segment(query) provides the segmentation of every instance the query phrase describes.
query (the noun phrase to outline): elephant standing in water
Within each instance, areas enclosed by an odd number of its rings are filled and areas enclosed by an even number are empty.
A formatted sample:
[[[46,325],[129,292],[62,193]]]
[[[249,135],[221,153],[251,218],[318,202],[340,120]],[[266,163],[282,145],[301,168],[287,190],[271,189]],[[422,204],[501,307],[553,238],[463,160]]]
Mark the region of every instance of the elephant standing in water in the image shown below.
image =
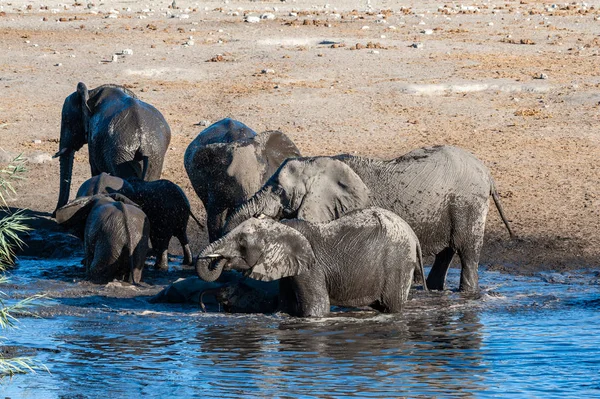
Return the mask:
[[[105,283],[117,279],[128,281],[137,284],[141,282],[142,274],[148,249],[149,231],[150,227],[148,219],[143,211],[125,197],[119,194],[111,195],[96,195],[89,197],[81,197],[58,209],[56,213],[57,221],[66,227],[72,227],[81,231],[83,235],[85,252],[84,262],[89,279],[96,283]]]
[[[137,178],[132,178],[125,180],[114,176],[110,176],[104,172],[89,179],[81,185],[77,193],[77,197],[116,192],[124,195],[138,205],[147,216],[150,222],[150,239],[153,248],[156,253],[156,260],[155,267],[161,269],[168,269],[168,248],[170,240],[173,236],[178,239],[182,247],[184,259],[183,264],[192,265],[192,257],[187,234],[187,226],[191,216],[202,229],[204,226],[191,211],[189,202],[183,190],[176,184],[168,180],[163,179],[147,182]]]
[[[416,267],[423,273],[421,249],[417,238],[410,226],[394,213],[378,208],[368,208],[352,212],[336,220],[326,223],[312,223],[298,219],[278,222],[268,218],[252,218],[244,222],[229,233],[203,250],[197,259],[196,269],[200,278],[206,281],[216,281],[224,268],[241,271],[250,278],[262,281],[280,280],[280,298],[285,297],[282,310],[301,317],[321,317],[330,312],[330,305],[358,307],[369,306],[384,312],[399,312],[407,299]],[[212,271],[210,262],[203,261],[210,258],[223,259]]]
[[[59,150],[54,157],[60,157],[60,191],[56,210],[68,202],[69,197],[74,155],[85,143],[89,146],[89,159],[92,177],[103,172],[124,178],[137,177],[147,181],[159,179],[162,171],[164,156],[170,141],[171,132],[169,126],[160,112],[151,105],[139,100],[134,93],[120,86],[112,85],[103,85],[89,91],[84,83],[79,83],[75,92],[68,96],[63,104]]]
[[[185,168],[194,189],[206,208],[208,230],[210,242],[218,239],[222,234],[222,228],[227,217],[232,211],[258,191],[286,158],[299,156],[300,152],[291,140],[284,134],[278,131],[268,131],[258,134],[241,122],[227,118],[213,124],[201,132],[189,145],[185,152],[184,161]]]
[[[447,272],[454,254],[458,253],[462,266],[459,290],[466,292],[478,291],[478,264],[483,241],[489,195],[493,198],[500,215],[512,238],[514,236],[502,209],[493,179],[488,169],[475,157],[467,151],[451,146],[435,146],[415,150],[393,160],[383,161],[345,155],[330,157],[288,159],[263,187],[260,191],[233,213],[226,223],[225,232],[230,231],[247,219],[262,214],[276,219],[298,217],[309,221],[322,222],[334,219],[354,209],[370,206],[377,206],[393,212],[403,218],[414,230],[426,255],[435,255],[435,261],[427,279],[429,289],[443,290]],[[356,181],[354,175],[358,176],[362,184],[350,183]]]

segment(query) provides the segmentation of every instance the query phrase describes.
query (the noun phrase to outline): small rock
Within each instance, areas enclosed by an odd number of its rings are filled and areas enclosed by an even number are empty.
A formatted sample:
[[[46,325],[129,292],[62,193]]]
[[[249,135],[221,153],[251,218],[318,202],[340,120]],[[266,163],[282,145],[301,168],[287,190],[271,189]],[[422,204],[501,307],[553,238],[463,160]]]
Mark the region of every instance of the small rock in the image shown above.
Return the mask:
[[[433,30],[431,29],[424,29],[426,30],[422,30],[421,33],[427,35],[431,35],[433,34]]]
[[[260,16],[260,19],[267,20],[275,20],[276,18],[276,16],[274,14],[270,13],[265,13]]]
[[[112,57],[112,62],[118,62],[118,56],[117,54],[113,54]]]
[[[39,139],[36,139],[32,141],[34,142],[32,143],[36,144],[40,144],[43,142]]]
[[[371,50],[370,53],[373,54],[379,54],[379,51],[377,50]]]
[[[133,55],[133,50],[131,49],[124,49],[123,51],[122,49],[121,55]]]
[[[201,120],[198,124],[199,126],[206,127],[210,125],[212,123],[208,120]]]
[[[259,23],[261,19],[257,16],[247,16],[244,21],[248,23]]]
[[[368,26],[364,26],[360,29],[364,30],[368,30],[371,28]]]
[[[417,42],[419,43],[414,43],[410,46],[413,48],[414,48],[418,49],[423,48],[423,43]]]
[[[264,69],[260,72],[263,74],[271,74],[276,72],[272,69]]]
[[[61,67],[62,65],[62,63],[58,63],[53,65],[56,67]]]
[[[41,164],[45,163],[50,162],[52,161],[52,157],[50,154],[42,152],[35,152],[33,153],[27,157],[27,162],[33,163],[36,164]]]
[[[539,79],[545,80],[549,78],[547,74],[543,73],[539,73],[541,74],[536,78]]]
[[[187,46],[192,46],[196,43],[192,40],[189,40],[185,42],[184,45]]]

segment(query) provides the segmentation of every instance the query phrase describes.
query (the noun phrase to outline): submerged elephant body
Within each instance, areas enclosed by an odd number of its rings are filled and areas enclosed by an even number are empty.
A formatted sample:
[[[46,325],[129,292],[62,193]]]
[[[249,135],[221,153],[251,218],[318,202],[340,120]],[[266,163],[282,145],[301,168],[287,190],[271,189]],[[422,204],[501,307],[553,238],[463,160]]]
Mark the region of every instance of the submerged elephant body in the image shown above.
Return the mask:
[[[462,267],[460,285],[460,291],[476,291],[478,287],[478,265],[488,209],[488,197],[492,197],[512,237],[512,232],[502,210],[493,179],[487,168],[473,155],[459,148],[448,146],[438,146],[418,149],[391,161],[381,161],[347,155],[332,157],[299,158],[287,160],[257,194],[234,212],[227,222],[225,231],[229,231],[246,219],[259,214],[264,214],[272,218],[294,217],[321,222],[334,219],[352,210],[368,206],[376,206],[393,212],[403,218],[414,230],[421,243],[424,254],[437,255],[427,281],[429,288],[443,290],[448,269],[455,252],[460,256]]]
[[[171,237],[176,237],[181,244],[184,256],[183,264],[192,264],[192,258],[187,231],[187,227],[190,215],[202,228],[202,223],[191,213],[190,204],[183,190],[177,185],[169,180],[163,179],[148,182],[135,178],[125,180],[105,173],[101,173],[83,183],[77,194],[78,196],[83,195],[108,194],[116,192],[124,195],[138,205],[147,216],[150,222],[150,239],[153,248],[156,252],[156,268],[168,269],[168,248]]]
[[[222,236],[222,229],[226,219],[233,210],[253,195],[277,169],[286,158],[300,156],[299,151],[290,139],[279,131],[269,131],[258,134],[242,123],[228,118],[215,123],[200,133],[190,144],[186,150],[184,158],[185,168],[194,189],[204,205],[207,215],[209,238],[211,242]]]
[[[297,219],[279,222],[266,218],[252,218],[242,223],[225,236],[207,247],[199,256],[196,267],[199,277],[207,281],[213,281],[221,274],[222,268],[242,271],[251,278],[263,281],[280,280],[280,296],[283,300],[285,311],[302,317],[326,315],[330,310],[330,305],[349,306],[369,306],[385,312],[399,312],[407,299],[415,268],[422,270],[421,250],[416,236],[408,224],[395,214],[379,208],[369,208],[351,213],[329,223],[312,223]],[[222,258],[226,262],[220,262],[216,270],[210,270],[210,265],[201,258]]]
[[[74,155],[85,143],[89,146],[89,159],[92,177],[104,172],[123,178],[136,177],[146,180],[157,180],[161,175],[164,157],[170,141],[170,128],[161,113],[151,105],[140,100],[130,91],[122,87],[113,85],[104,85],[88,91],[84,83],[79,83],[76,91],[65,99],[62,111],[60,146],[56,156],[60,156],[60,193],[56,209],[68,203]]]
[[[85,252],[84,262],[89,280],[98,283],[104,283],[117,279],[128,281],[137,284],[141,282],[142,274],[148,249],[149,227],[149,222],[143,211],[126,199],[117,194],[112,196],[102,195],[97,195],[90,197],[82,197],[75,200],[57,210],[57,220],[64,225],[80,225],[83,220],[85,227],[83,233]]]

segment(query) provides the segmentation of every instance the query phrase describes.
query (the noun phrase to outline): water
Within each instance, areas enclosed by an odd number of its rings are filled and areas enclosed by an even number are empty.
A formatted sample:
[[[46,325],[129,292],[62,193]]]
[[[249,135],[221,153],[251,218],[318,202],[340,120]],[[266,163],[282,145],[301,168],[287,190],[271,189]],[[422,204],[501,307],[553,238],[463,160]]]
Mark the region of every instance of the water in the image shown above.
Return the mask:
[[[368,397],[380,398],[413,397],[600,397],[600,278],[596,272],[548,273],[527,277],[481,271],[482,296],[468,299],[455,292],[413,292],[403,314],[389,315],[369,311],[335,312],[328,318],[309,320],[278,315],[236,315],[202,312],[194,305],[148,304],[147,299],[161,287],[135,288],[116,285],[100,286],[82,282],[82,270],[77,260],[47,261],[24,259],[12,275],[12,284],[2,287],[9,295],[21,297],[42,291],[54,298],[51,305],[37,310],[43,318],[22,318],[18,331],[4,331],[7,346],[46,364],[51,372],[19,376],[0,387],[2,395],[12,398],[143,398]],[[166,275],[157,272],[145,275],[147,281],[164,283],[180,274],[191,274],[189,270],[177,270]],[[449,286],[458,287],[458,270],[451,270]]]

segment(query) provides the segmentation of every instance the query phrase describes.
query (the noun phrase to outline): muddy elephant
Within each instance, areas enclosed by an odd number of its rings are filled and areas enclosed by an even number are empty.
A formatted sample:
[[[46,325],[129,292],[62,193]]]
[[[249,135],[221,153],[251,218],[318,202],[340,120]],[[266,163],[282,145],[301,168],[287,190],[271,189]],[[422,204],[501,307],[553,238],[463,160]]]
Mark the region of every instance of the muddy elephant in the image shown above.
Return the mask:
[[[84,225],[83,234],[85,253],[84,262],[89,279],[96,283],[106,283],[115,279],[127,281],[137,284],[141,283],[142,274],[148,249],[150,222],[142,210],[119,194],[112,195],[98,195],[78,198],[57,210],[56,217],[58,222],[67,227]]]
[[[74,155],[84,144],[88,144],[90,165],[92,177],[104,171],[123,178],[136,177],[149,181],[158,179],[161,175],[164,157],[170,141],[171,132],[169,126],[160,112],[151,105],[139,100],[134,93],[123,87],[109,84],[100,86],[89,91],[85,84],[79,83],[75,92],[65,99],[62,110],[59,150],[54,157],[60,157],[60,190],[56,210],[68,202],[69,197]]]
[[[215,281],[224,269],[234,269],[253,279],[268,281],[283,279],[280,283],[280,294],[283,310],[293,315],[304,317],[321,317],[330,312],[330,305],[357,307],[365,305],[384,312],[399,312],[407,299],[416,268],[422,272],[423,267],[420,246],[416,235],[407,223],[394,213],[380,208],[368,208],[355,211],[327,223],[312,223],[297,218],[279,222],[269,218],[252,218],[245,221],[219,240],[211,244],[200,253],[196,266],[197,276],[206,281]],[[214,265],[206,259],[225,259],[211,269]]]
[[[392,211],[404,219],[414,230],[426,255],[435,255],[435,261],[426,282],[430,289],[440,290],[444,289],[447,272],[454,254],[458,253],[462,266],[459,290],[466,292],[478,291],[478,265],[488,210],[488,199],[491,195],[503,221],[512,237],[513,233],[503,211],[493,178],[484,164],[467,151],[451,146],[436,146],[418,149],[390,161],[377,160],[348,155],[331,157],[300,158],[287,160],[267,183],[251,199],[234,211],[227,221],[224,231],[230,231],[248,218],[262,214],[278,219],[296,217],[311,221],[321,222],[334,219],[354,209],[372,205]],[[356,182],[355,175],[359,177],[362,184]]]
[[[161,269],[168,269],[168,246],[172,237],[176,237],[181,244],[183,251],[183,264],[192,265],[192,257],[187,234],[187,225],[191,216],[201,228],[205,227],[192,212],[186,195],[178,185],[166,179],[162,179],[148,182],[137,178],[130,178],[126,180],[102,173],[85,181],[77,192],[77,197],[99,194],[121,193],[138,205],[147,216],[150,222],[150,241],[156,254],[156,260],[155,267]]]
[[[253,195],[277,169],[286,158],[299,156],[300,152],[290,139],[284,134],[278,131],[268,131],[258,134],[242,123],[228,118],[217,122],[202,131],[189,145],[185,152],[184,161],[185,168],[194,189],[204,205],[207,215],[207,224],[210,242],[222,236],[222,227],[229,213]]]

